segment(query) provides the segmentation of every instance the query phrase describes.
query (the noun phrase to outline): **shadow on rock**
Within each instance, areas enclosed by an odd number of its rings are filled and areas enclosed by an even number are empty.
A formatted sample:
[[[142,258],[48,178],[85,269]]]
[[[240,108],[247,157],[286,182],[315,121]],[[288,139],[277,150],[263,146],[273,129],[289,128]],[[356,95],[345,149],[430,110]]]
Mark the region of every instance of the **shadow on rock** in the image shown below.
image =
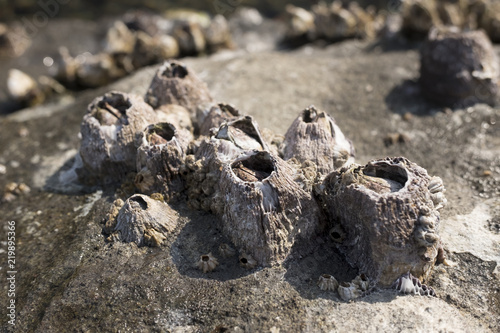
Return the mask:
[[[193,278],[199,278],[222,281],[237,279],[251,274],[259,268],[249,269],[245,269],[239,265],[239,250],[227,238],[223,236],[218,226],[218,220],[214,215],[203,212],[190,210],[186,209],[176,209],[182,217],[180,218],[189,220],[183,227],[171,247],[171,253],[172,259],[180,274]],[[197,263],[202,255],[205,255],[211,253],[217,260],[219,264],[213,271],[205,273],[197,267]],[[219,248],[220,244],[226,244],[235,250],[234,255],[225,257],[220,253]]]
[[[338,282],[351,281],[357,274],[357,269],[350,266],[347,262],[344,257],[337,249],[333,242],[325,237],[319,237],[308,241],[302,240],[296,243],[292,249],[292,253],[284,265],[287,270],[285,276],[285,280],[293,286],[302,297],[309,299],[324,298],[338,301],[340,299],[336,291],[324,291],[320,290],[317,284],[320,275],[325,274],[332,275]]]
[[[431,110],[435,110],[439,108],[439,106],[430,103],[425,100],[421,92],[419,84],[417,80],[406,80],[394,87],[386,97],[385,102],[387,106],[392,112],[403,115],[407,113],[410,113],[417,116],[421,116],[428,115]]]

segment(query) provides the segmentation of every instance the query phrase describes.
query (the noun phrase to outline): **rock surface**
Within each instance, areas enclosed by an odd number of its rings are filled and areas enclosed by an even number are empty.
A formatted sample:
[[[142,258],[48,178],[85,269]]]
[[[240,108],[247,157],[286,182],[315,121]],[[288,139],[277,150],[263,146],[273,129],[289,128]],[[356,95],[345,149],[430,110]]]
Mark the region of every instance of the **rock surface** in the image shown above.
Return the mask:
[[[401,296],[390,290],[376,290],[350,303],[343,302],[335,293],[319,290],[317,283],[320,274],[330,274],[340,282],[350,281],[359,273],[347,264],[330,239],[320,237],[294,245],[290,259],[281,266],[248,270],[239,266],[237,255],[223,259],[217,252],[221,243],[232,243],[221,234],[216,218],[210,214],[190,210],[182,204],[171,205],[179,214],[178,226],[157,248],[139,247],[132,243],[106,243],[102,230],[104,218],[116,197],[114,188],[90,189],[71,182],[75,176],[69,171],[79,147],[78,130],[87,106],[94,98],[114,89],[144,96],[157,67],[146,68],[110,86],[80,93],[74,101],[24,110],[0,118],[0,164],[5,167],[0,175],[0,188],[13,181],[26,184],[32,189],[30,193],[0,206],[1,267],[6,267],[6,221],[16,221],[16,297],[17,331],[46,332],[79,331],[166,332],[205,332],[210,331],[245,332],[329,332],[333,331],[376,332],[424,331],[497,332],[500,328],[500,282],[496,268],[499,262],[498,253],[500,178],[500,109],[481,105],[447,112],[424,102],[418,87],[418,50],[398,46],[400,51],[386,51],[376,46],[349,41],[322,49],[309,46],[290,52],[267,52],[251,54],[234,51],[202,58],[184,60],[205,81],[216,100],[234,104],[245,114],[253,116],[261,126],[283,134],[303,108],[313,103],[334,117],[356,148],[358,164],[387,156],[404,156],[442,178],[447,188],[448,205],[441,211],[441,230],[448,258],[455,266],[437,265],[426,283],[435,289],[438,298]],[[195,265],[200,256],[211,252],[218,258],[219,266],[212,272],[203,273]],[[390,132],[405,132],[411,140],[404,144],[384,145],[383,137]],[[3,278],[0,304],[7,304],[7,287]],[[1,331],[13,331],[3,315],[0,320]]]

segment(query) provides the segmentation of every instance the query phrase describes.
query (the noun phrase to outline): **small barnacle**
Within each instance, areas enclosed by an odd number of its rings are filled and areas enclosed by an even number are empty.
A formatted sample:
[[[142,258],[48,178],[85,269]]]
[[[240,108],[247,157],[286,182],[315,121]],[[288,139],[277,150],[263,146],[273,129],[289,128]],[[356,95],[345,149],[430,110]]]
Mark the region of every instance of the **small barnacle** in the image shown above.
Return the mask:
[[[103,229],[104,233],[109,234],[111,234],[116,225],[116,218],[120,210],[124,204],[124,201],[121,199],[116,199],[113,203],[104,220],[105,225]]]
[[[213,253],[209,253],[205,255],[201,255],[199,260],[197,263],[197,267],[205,273],[213,271],[219,264],[217,260],[212,254]]]
[[[342,243],[344,240],[346,236],[345,232],[340,224],[336,224],[335,226],[331,228],[329,232],[329,236],[334,242],[338,243]]]
[[[219,250],[218,248],[220,254],[224,257],[230,257],[235,255],[236,251],[226,243],[222,243],[221,245],[220,243]]]
[[[239,256],[239,260],[240,266],[245,268],[248,269],[252,269],[257,265],[257,261],[250,255],[246,253],[244,253]]]
[[[395,281],[391,287],[395,289],[400,293],[417,295],[426,296],[436,296],[435,292],[434,292],[433,288],[427,286],[421,283],[419,279],[415,277],[409,272],[407,272],[400,277]]]
[[[442,180],[440,177],[435,176],[430,179],[428,187],[429,191],[431,194],[431,198],[437,210],[441,209],[442,208],[446,205],[447,201],[445,197],[444,192],[446,191]]]
[[[368,278],[365,274],[361,274],[357,276],[356,277],[351,283],[357,286],[358,286],[359,290],[363,291],[367,291],[369,287],[369,282],[370,282]]]
[[[152,228],[148,228],[150,229],[145,229],[144,234],[144,244],[148,246],[155,247],[160,246],[162,242],[166,239],[166,236]]]
[[[319,277],[318,281],[318,285],[321,290],[334,291],[338,288],[339,285],[337,281],[332,275],[327,274],[323,274]]]
[[[439,236],[435,234],[434,230],[429,229],[424,227],[417,227],[415,230],[414,235],[415,239],[420,246],[422,246],[427,247],[432,246],[439,241]]]
[[[134,182],[135,185],[138,190],[142,193],[148,193],[151,188],[154,184],[154,178],[150,171],[145,167],[139,171],[135,177]]]
[[[361,292],[357,285],[354,284],[349,282],[341,282],[338,287],[338,293],[342,300],[347,301],[357,298],[361,296]]]
[[[433,215],[420,215],[418,219],[418,221],[422,227],[433,229],[434,229],[437,222],[437,216]]]

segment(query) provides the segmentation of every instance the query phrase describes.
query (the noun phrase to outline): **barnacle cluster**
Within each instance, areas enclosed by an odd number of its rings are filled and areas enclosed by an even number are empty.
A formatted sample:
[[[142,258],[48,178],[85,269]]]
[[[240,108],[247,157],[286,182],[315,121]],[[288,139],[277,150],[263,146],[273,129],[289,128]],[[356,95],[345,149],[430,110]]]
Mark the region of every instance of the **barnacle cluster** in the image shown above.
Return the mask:
[[[384,22],[384,17],[376,12],[375,7],[371,6],[365,9],[360,6],[355,2],[350,2],[344,6],[341,1],[336,0],[329,5],[323,2],[313,6],[310,11],[291,5],[286,6],[287,22],[288,27],[286,36],[287,40],[293,41],[300,40],[312,41],[320,38],[335,41],[350,38],[373,38],[382,27]]]
[[[390,286],[395,279],[408,270],[420,278],[425,278],[436,261],[441,246],[438,235],[439,211],[446,203],[442,180],[438,177],[430,177],[424,169],[402,157],[379,159],[361,165],[354,163],[354,147],[331,116],[311,105],[300,113],[282,140],[269,131],[263,135],[256,121],[230,104],[214,102],[205,84],[181,62],[168,61],[158,69],[146,94],[146,102],[140,97],[118,92],[110,92],[91,103],[82,123],[79,173],[83,180],[106,184],[116,183],[128,175],[135,175],[136,193],[125,201],[115,200],[103,230],[111,239],[158,247],[177,227],[177,214],[168,204],[173,200],[187,200],[188,207],[204,210],[217,216],[223,234],[233,245],[220,244],[217,257],[226,258],[237,255],[232,245],[239,249],[239,264],[246,269],[280,264],[287,258],[298,239],[308,240],[317,233],[326,232],[350,263],[364,273],[349,282],[338,283],[332,275],[322,275],[317,283],[322,290],[337,290],[342,299],[350,300],[365,294],[373,285]],[[205,273],[213,271],[220,261],[211,253],[201,256],[196,266]]]
[[[338,282],[332,275],[326,274],[322,274],[318,280],[318,286],[321,290],[326,291],[337,291],[341,299],[345,301],[350,301],[364,295],[369,291],[370,287],[370,282],[368,278],[365,274],[361,274],[357,276],[350,282]]]
[[[436,296],[435,292],[433,288],[421,283],[419,279],[413,276],[411,273],[407,272],[401,276],[395,281],[391,287],[401,293],[406,294],[410,294],[424,296]]]

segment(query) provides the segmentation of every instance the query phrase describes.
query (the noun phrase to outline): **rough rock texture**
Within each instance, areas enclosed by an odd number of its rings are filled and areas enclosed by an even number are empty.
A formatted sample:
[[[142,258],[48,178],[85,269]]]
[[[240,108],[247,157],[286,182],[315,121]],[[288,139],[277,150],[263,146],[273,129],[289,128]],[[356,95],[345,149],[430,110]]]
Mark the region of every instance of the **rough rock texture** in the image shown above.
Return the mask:
[[[335,229],[332,236],[339,242],[341,251],[345,253],[348,261],[371,279],[386,287],[391,285],[399,276],[409,271],[420,279],[426,279],[435,263],[438,252],[439,238],[436,233],[439,222],[439,212],[435,208],[429,186],[431,179],[425,170],[404,158],[386,158],[386,159],[371,161],[365,166],[353,165],[332,173],[324,180],[320,193],[321,199],[333,226],[338,222],[340,230]]]
[[[64,176],[79,148],[78,130],[87,106],[95,97],[113,89],[145,95],[157,67],[147,68],[108,87],[79,93],[76,98],[0,117],[0,176],[0,189],[10,182],[25,183],[32,189],[30,193],[0,206],[0,240],[6,241],[6,221],[16,221],[16,298],[17,332],[109,331],[136,332],[167,331],[208,332],[212,331],[285,332],[398,332],[411,331],[498,332],[500,313],[500,284],[495,269],[498,265],[498,225],[500,188],[500,109],[481,105],[446,112],[425,102],[415,81],[419,75],[417,50],[406,44],[368,44],[350,41],[323,48],[310,46],[290,52],[266,52],[258,54],[236,52],[185,60],[207,83],[215,98],[238,106],[265,127],[283,135],[296,118],[298,108],[313,103],[333,116],[356,147],[356,159],[360,164],[385,156],[403,156],[441,177],[446,185],[448,204],[441,212],[440,230],[448,259],[457,266],[436,265],[426,283],[435,289],[437,297],[400,296],[395,291],[380,289],[347,304],[331,291],[321,291],[317,285],[319,275],[330,274],[340,282],[352,281],[359,273],[345,261],[329,237],[316,237],[306,246],[296,242],[287,262],[281,266],[250,270],[240,266],[237,255],[226,258],[219,255],[219,246],[225,243],[238,250],[220,231],[220,220],[212,215],[177,205],[172,206],[179,214],[178,226],[158,248],[138,247],[133,243],[106,243],[102,222],[116,198],[110,186],[97,191],[70,185]],[[84,32],[95,32],[95,22],[69,21],[52,19],[26,52],[30,65],[41,63],[41,56],[53,42],[46,34],[57,31],[68,39],[63,44],[74,47],[73,54],[81,54],[90,43]],[[194,266],[201,256],[210,252],[219,259],[219,267],[205,274]],[[404,132],[412,139],[404,144],[384,145],[383,137],[390,132]],[[0,304],[7,304],[6,283],[1,283]],[[6,316],[1,316],[0,331],[10,331]],[[14,62],[0,62],[0,72],[5,74]],[[7,267],[5,251],[0,257],[0,266]],[[73,37],[76,28],[83,36],[77,40]]]
[[[351,141],[346,138],[331,116],[325,112],[317,109],[312,105],[301,112],[298,118],[292,123],[285,136],[283,151],[284,160],[294,158],[300,162],[304,162],[309,160],[315,163],[317,167],[317,171],[325,175],[336,169],[354,162],[355,151]]]
[[[445,106],[462,105],[468,105],[479,103],[495,104],[498,100],[500,72],[499,61],[486,34],[480,30],[476,31],[460,32],[453,28],[447,29],[431,29],[428,38],[422,46],[421,53],[420,85],[425,96],[431,100]]]
[[[114,91],[96,99],[89,105],[87,114],[83,118],[81,129],[81,140],[80,154],[84,167],[91,172],[93,178],[104,184],[122,181],[126,174],[136,170],[136,151],[135,138],[146,126],[157,121],[157,115],[151,107],[143,101],[141,97]],[[92,180],[81,179],[85,182]]]

